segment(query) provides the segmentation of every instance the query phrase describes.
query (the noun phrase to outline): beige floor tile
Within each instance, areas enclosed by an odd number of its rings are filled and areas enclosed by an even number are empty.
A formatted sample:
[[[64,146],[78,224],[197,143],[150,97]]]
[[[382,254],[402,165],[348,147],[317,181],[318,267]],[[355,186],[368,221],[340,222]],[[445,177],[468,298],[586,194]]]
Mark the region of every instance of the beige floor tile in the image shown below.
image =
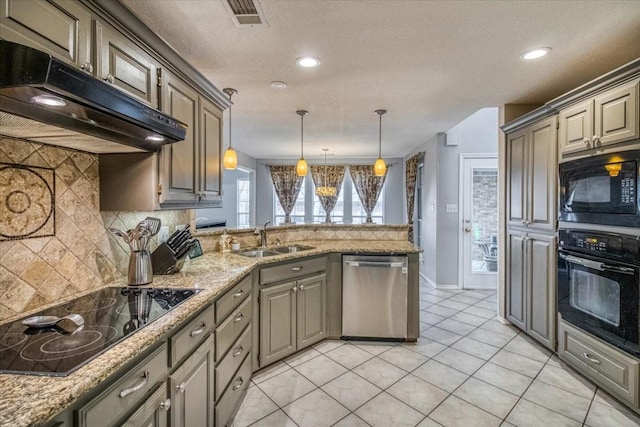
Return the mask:
[[[356,409],[382,391],[381,389],[357,375],[351,372],[347,373],[336,378],[323,386],[322,389],[343,405],[352,411]]]
[[[503,347],[504,349],[541,362],[546,363],[552,353],[537,342],[523,334],[520,334]]]
[[[435,314],[425,311],[420,311],[420,322],[429,324],[430,325],[434,325],[446,319],[446,317]]]
[[[451,392],[463,383],[463,382],[470,376],[434,360],[430,360],[415,370],[412,374],[446,391]]]
[[[502,420],[486,412],[479,408],[464,401],[454,395],[450,396],[428,416],[444,426],[451,427],[484,427],[499,426]]]
[[[547,384],[535,379],[523,396],[524,399],[542,406],[582,423],[585,419],[591,403],[591,400],[579,396],[575,394]]]
[[[421,336],[448,346],[454,343],[463,337],[463,336],[437,327],[433,327],[421,332]]]
[[[359,348],[373,355],[378,355],[383,352],[386,351],[395,346],[395,344],[391,344],[387,342],[381,341],[355,341],[352,343]]]
[[[452,318],[448,318],[440,322],[436,326],[438,327],[460,335],[465,335],[476,329],[476,326],[471,325],[456,320]]]
[[[533,380],[532,378],[491,363],[487,363],[480,368],[473,376],[484,381],[509,392],[515,395],[520,396],[524,393]]]
[[[235,427],[239,427],[248,426],[255,422],[276,411],[279,409],[256,385],[248,389],[247,393],[235,418],[233,423]]]
[[[405,371],[383,360],[376,358],[374,358],[355,368],[353,372],[361,376],[382,389],[386,388],[407,374]]]
[[[478,328],[466,336],[489,345],[500,348],[507,344],[513,338],[502,335],[480,328]]]
[[[409,342],[402,344],[402,347],[406,348],[421,354],[428,357],[432,357],[447,348],[447,346],[437,342],[427,339],[429,338],[420,337],[417,342],[413,343]]]
[[[585,425],[592,427],[608,426],[625,427],[636,427],[640,425],[640,416],[619,405],[614,406],[602,404],[594,401],[591,406],[586,420]]]
[[[544,363],[536,361],[520,355],[505,350],[501,350],[489,361],[493,363],[530,377],[534,379],[544,366]]]
[[[467,337],[465,337],[453,344],[451,347],[484,360],[488,360],[496,354],[499,350],[499,348],[483,343]]]
[[[472,377],[470,378],[455,391],[454,395],[500,418],[504,419],[517,402],[519,397]]]
[[[413,375],[408,375],[397,382],[387,389],[388,393],[394,396],[402,402],[407,404],[425,415],[429,414],[433,409],[449,395],[449,393]]]
[[[397,346],[381,354],[378,357],[408,372],[410,372],[427,361],[429,358],[410,350],[402,346]]]
[[[281,407],[308,393],[317,387],[299,373],[291,369],[258,384],[258,387],[272,400]]]
[[[592,399],[596,391],[596,386],[580,374],[575,371],[571,368],[565,365],[564,367],[557,367],[549,365],[546,365],[537,377],[538,380],[576,394],[588,399]]]
[[[297,353],[292,356],[288,357],[285,361],[289,366],[294,367],[299,365],[323,354],[313,348],[309,348],[301,352]]]
[[[325,353],[341,346],[345,344],[345,341],[339,340],[325,340],[313,346],[316,350],[322,353]]]
[[[432,305],[425,310],[426,311],[440,316],[449,317],[459,312],[456,310],[435,304],[436,305]]]
[[[514,327],[514,326],[502,324],[502,323],[495,319],[490,319],[479,327],[481,328],[497,334],[499,334],[509,338],[513,338],[519,334],[520,330]]]
[[[497,310],[493,310],[487,309],[480,307],[478,307],[474,305],[469,307],[462,312],[465,313],[469,314],[486,319],[491,319],[496,317],[497,315]]]
[[[471,297],[466,293],[462,293],[454,296],[449,299],[451,301],[460,302],[466,304],[474,304],[481,300],[480,299]]]
[[[495,302],[483,300],[473,305],[477,307],[493,311],[493,312],[497,312],[497,305]]]
[[[363,350],[357,346],[349,344],[341,346],[324,354],[348,369],[352,369],[361,364],[374,357],[372,354]]]
[[[369,427],[369,424],[364,421],[352,413],[338,422],[338,423],[334,424],[334,427]]]
[[[424,301],[435,304],[445,300],[447,298],[439,296],[430,294],[426,294],[421,297],[421,300]]]
[[[461,322],[467,324],[477,327],[485,323],[488,320],[485,318],[470,314],[465,311],[462,311],[450,317],[450,318]]]
[[[318,386],[320,386],[345,373],[347,369],[333,360],[324,355],[319,356],[295,367],[294,369]]]
[[[252,427],[298,427],[296,423],[287,416],[282,410],[278,410],[278,411],[264,418],[252,425]],[[235,421],[233,427],[235,427]]]
[[[460,311],[466,309],[470,304],[454,301],[453,301],[449,299],[438,302],[438,305]]]
[[[387,427],[392,426],[396,427],[407,426],[414,426],[421,421],[424,416],[419,412],[396,399],[395,397],[383,392],[368,402],[354,413],[373,427]]]
[[[442,425],[427,417],[423,421],[419,423],[416,427],[441,427]]]
[[[301,426],[308,426],[327,427],[332,425],[349,414],[349,410],[340,404],[326,393],[319,389],[317,389],[282,408],[283,411],[295,422]]]
[[[507,418],[506,421],[519,427],[539,427],[543,426],[552,427],[580,427],[582,424],[555,412],[521,398],[518,402]]]
[[[279,362],[270,366],[259,371],[252,376],[252,381],[257,384],[258,384],[271,378],[290,369],[290,366],[283,362]]]
[[[482,366],[486,362],[483,360],[450,347],[437,355],[432,359],[468,374],[472,374]]]

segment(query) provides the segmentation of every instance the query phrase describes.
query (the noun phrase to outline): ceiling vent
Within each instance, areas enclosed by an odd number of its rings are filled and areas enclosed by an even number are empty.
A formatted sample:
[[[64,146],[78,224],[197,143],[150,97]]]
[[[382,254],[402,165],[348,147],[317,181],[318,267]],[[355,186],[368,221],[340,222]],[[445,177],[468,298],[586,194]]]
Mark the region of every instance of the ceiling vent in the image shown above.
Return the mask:
[[[259,25],[267,25],[267,23],[261,8],[257,0],[225,0],[224,3],[231,15],[236,26],[239,27]]]

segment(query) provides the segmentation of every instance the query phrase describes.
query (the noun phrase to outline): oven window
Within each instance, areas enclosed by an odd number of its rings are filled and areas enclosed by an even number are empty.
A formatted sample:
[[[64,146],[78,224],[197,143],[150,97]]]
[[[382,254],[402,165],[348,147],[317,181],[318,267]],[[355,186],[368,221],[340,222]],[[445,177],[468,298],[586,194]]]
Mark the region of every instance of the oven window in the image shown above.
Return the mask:
[[[620,327],[620,309],[621,305],[620,296],[620,283],[607,278],[581,270],[574,269],[571,271],[570,288],[570,305],[574,308],[612,325]]]

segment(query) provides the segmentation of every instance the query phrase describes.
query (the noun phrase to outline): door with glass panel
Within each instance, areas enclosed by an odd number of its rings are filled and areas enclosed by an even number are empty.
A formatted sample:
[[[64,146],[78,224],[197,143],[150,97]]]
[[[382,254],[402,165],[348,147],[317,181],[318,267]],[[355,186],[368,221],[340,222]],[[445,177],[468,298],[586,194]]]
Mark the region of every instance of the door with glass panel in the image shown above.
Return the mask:
[[[460,254],[459,258],[460,266],[460,284],[462,288],[489,289],[497,289],[498,241],[498,179],[497,160],[495,156],[472,157],[464,154],[461,159],[461,204],[460,209],[461,231]]]

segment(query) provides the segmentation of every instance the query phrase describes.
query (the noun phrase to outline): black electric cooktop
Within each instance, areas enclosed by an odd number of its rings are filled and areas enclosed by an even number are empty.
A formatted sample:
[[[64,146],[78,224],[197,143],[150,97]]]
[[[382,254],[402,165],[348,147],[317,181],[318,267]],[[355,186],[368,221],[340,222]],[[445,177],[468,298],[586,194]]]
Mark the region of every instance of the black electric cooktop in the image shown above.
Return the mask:
[[[28,327],[22,324],[22,319],[0,326],[0,373],[43,375],[54,376],[66,376],[121,341],[128,336],[162,316],[201,290],[197,289],[172,289],[111,287],[102,289],[64,304],[41,311],[33,316],[54,316],[63,317],[73,313],[78,314],[84,319],[84,325],[76,328],[68,326],[70,322],[61,323],[66,329],[59,326],[53,326],[41,328]]]

